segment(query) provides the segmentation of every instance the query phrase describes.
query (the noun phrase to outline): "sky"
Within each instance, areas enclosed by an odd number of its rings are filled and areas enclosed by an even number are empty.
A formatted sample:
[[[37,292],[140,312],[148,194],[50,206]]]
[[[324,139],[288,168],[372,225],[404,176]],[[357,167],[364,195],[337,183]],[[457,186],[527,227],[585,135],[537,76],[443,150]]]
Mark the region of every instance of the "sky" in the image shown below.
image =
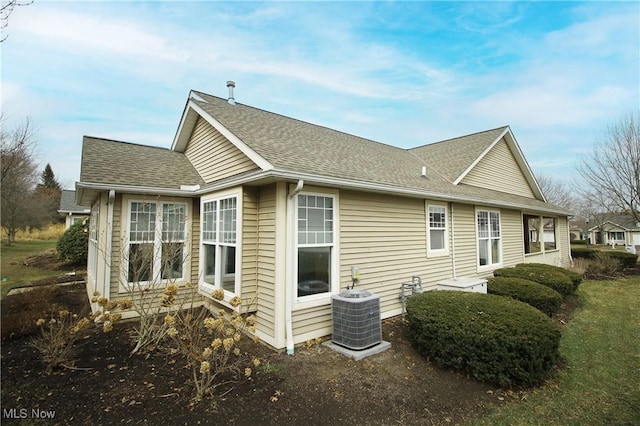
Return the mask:
[[[82,135],[86,135],[170,148],[190,90],[227,98],[227,80],[236,81],[235,100],[242,103],[402,148],[410,148],[442,140],[509,125],[534,174],[573,183],[577,164],[590,154],[594,142],[605,137],[607,127],[640,110],[640,2],[483,1],[275,2],[163,1],[134,2],[76,1],[57,2],[36,0],[33,4],[14,9],[2,34],[7,39],[0,44],[2,125],[8,130],[29,116],[37,130],[37,157],[42,169],[49,162],[60,184],[71,190],[80,177]]]

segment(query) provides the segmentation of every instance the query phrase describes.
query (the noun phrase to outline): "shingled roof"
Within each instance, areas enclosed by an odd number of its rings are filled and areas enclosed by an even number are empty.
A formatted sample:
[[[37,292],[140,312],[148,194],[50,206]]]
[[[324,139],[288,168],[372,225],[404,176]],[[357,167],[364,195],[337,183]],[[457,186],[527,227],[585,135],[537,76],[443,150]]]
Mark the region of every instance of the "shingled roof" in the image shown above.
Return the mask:
[[[540,200],[453,182],[466,170],[503,134],[510,131],[508,126],[411,149],[404,149],[341,132],[239,103],[229,104],[227,100],[200,92],[192,91],[171,150],[91,137],[84,137],[80,188],[89,183],[165,189],[178,189],[183,185],[203,185],[200,191],[207,191],[211,185],[218,187],[220,182],[206,184],[183,153],[198,115],[202,116],[229,137],[235,140],[249,156],[263,168],[251,174],[257,180],[267,174],[293,179],[302,175],[310,182],[326,182],[330,180],[352,187],[380,186],[390,191],[424,197],[485,203],[559,213],[567,213],[563,209]],[[421,174],[426,166],[426,178]]]
[[[86,136],[83,140],[81,173],[80,180],[84,183],[96,183],[169,189],[179,189],[181,185],[198,185],[203,183],[202,179],[185,155],[168,149]]]
[[[60,203],[59,213],[66,213],[85,214],[91,211],[86,207],[77,205],[75,202],[75,191],[71,190],[62,190],[61,194]]]

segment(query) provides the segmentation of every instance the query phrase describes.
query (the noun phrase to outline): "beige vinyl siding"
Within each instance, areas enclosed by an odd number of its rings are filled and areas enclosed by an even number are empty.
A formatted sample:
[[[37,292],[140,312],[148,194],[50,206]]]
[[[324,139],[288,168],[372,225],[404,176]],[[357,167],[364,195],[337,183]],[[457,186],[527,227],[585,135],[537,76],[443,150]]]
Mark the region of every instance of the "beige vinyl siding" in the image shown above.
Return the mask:
[[[241,284],[241,296],[246,310],[251,311],[255,311],[257,307],[257,260],[258,238],[258,189],[254,187],[243,187],[243,194],[242,233],[242,267],[241,276],[242,280]]]
[[[520,211],[500,209],[501,217],[502,239],[502,245],[503,267],[513,266],[524,261],[524,239],[522,223],[522,215]]]
[[[313,337],[321,337],[332,333],[332,314],[331,305],[324,305],[292,312],[292,325],[295,342],[299,343]]]
[[[257,169],[259,167],[246,156],[217,130],[203,119],[199,117],[188,143],[185,152],[186,156],[207,184],[208,183],[245,172]]]
[[[122,208],[123,198],[122,194],[117,193],[114,201],[113,222],[113,226],[111,258],[110,289],[111,298],[114,299],[118,296],[123,297],[123,295],[119,295],[120,271],[122,264],[123,237],[124,238],[123,230],[126,225],[123,221],[122,214]]]
[[[560,250],[561,262],[561,266],[568,267],[570,263],[570,245],[568,231],[568,221],[566,217],[559,217],[555,220],[557,220],[556,236],[556,241],[558,246]]]
[[[200,236],[200,202],[196,198],[191,204],[191,219],[189,223],[191,226],[191,252],[189,253],[191,269],[190,279],[192,285],[197,286],[199,282]]]
[[[427,259],[425,202],[421,199],[406,198],[349,191],[340,191],[340,284],[341,290],[351,283],[351,266],[359,266],[361,277],[358,286],[371,291],[381,296],[381,309],[382,313],[402,308],[399,298],[401,283],[410,281],[413,275],[421,276],[425,289],[442,279],[451,278],[452,256],[440,256]]]
[[[260,188],[258,192],[257,220],[259,224],[256,231],[258,240],[257,257],[257,315],[257,329],[268,336],[275,337],[275,318],[277,314],[275,308],[275,265],[276,243],[276,185],[271,185]]]
[[[474,277],[483,276],[487,274],[478,274],[477,269],[477,247],[475,209],[473,205],[461,204],[453,203],[452,209],[454,234],[454,242],[456,273],[457,277]]]
[[[533,198],[535,197],[518,164],[515,158],[504,139],[501,139],[469,172],[461,181],[461,183],[499,191],[512,194]]]

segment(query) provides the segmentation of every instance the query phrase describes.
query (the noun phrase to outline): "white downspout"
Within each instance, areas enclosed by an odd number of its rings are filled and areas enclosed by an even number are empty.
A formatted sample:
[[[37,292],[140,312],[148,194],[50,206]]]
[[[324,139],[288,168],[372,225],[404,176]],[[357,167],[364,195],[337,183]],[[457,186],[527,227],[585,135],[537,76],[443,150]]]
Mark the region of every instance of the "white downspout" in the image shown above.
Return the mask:
[[[108,199],[107,223],[105,253],[105,266],[104,289],[103,293],[105,298],[110,299],[110,280],[112,256],[112,247],[113,225],[114,204],[115,198],[115,190],[110,190]]]
[[[451,249],[452,259],[453,279],[457,278],[456,268],[456,264],[455,241],[455,232],[454,209],[454,205],[452,201],[450,204],[451,233]]]
[[[292,314],[293,284],[294,280],[293,273],[293,265],[289,264],[286,269],[285,296],[285,323],[286,345],[287,355],[294,355],[294,343],[292,325]],[[292,235],[295,228],[293,213],[294,205],[292,201],[297,194],[301,191],[305,183],[301,178],[298,182],[296,187],[293,192],[288,195],[287,210],[287,229],[290,231],[286,238],[286,256],[287,262],[291,262],[294,257],[293,249],[294,247],[294,239],[295,235]]]

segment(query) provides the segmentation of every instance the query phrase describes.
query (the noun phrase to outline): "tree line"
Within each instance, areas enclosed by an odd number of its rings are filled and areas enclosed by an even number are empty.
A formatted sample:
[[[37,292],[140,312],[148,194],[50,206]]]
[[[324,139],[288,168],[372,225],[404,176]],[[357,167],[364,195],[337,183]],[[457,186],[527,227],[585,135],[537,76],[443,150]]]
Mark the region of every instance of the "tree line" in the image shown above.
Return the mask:
[[[36,141],[32,124],[29,118],[25,118],[24,122],[8,130],[3,125],[0,134],[0,170],[1,226],[5,237],[8,244],[14,243],[17,231],[32,228],[39,229],[51,223],[60,222],[64,220],[58,213],[62,189],[60,183],[56,179],[50,164],[46,165],[43,171],[39,172],[34,152],[36,145]]]

